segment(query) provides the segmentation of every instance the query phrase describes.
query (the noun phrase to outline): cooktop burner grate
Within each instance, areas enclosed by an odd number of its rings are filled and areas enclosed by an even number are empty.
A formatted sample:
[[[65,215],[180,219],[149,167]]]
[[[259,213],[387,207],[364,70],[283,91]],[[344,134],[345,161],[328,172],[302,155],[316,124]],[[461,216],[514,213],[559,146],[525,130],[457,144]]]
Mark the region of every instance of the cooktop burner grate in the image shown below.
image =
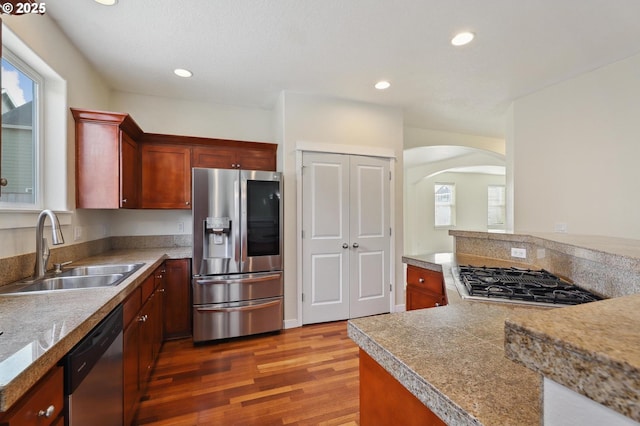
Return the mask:
[[[496,299],[560,305],[575,305],[600,300],[601,297],[560,278],[545,270],[534,270],[518,268],[479,267],[468,265],[458,267],[460,280],[468,292],[469,296]]]

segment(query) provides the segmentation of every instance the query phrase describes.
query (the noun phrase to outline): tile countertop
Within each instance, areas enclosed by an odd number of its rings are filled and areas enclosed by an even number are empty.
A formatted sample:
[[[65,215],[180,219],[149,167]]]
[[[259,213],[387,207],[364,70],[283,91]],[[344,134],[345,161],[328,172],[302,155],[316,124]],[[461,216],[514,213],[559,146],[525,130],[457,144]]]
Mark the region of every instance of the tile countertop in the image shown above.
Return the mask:
[[[515,314],[506,320],[505,329],[506,355],[550,379],[636,421],[640,421],[640,294],[554,310],[546,313]]]
[[[463,300],[458,295],[451,273],[451,264],[457,260],[449,253],[403,257],[403,262],[414,266],[443,272],[450,305],[441,307],[355,319],[348,322],[348,334],[357,344],[447,424],[464,425],[540,425],[541,376],[520,364],[507,360],[504,355],[504,324],[507,317],[519,312],[549,312],[550,308],[512,304]],[[492,266],[507,265],[497,260],[465,256],[464,263],[479,261]]]
[[[540,308],[511,304],[462,300],[457,293],[450,270],[453,264],[481,264],[489,266],[527,266],[518,263],[475,256],[440,253],[402,257],[406,264],[444,272],[450,306],[357,319],[349,321],[349,333],[353,340],[435,413],[449,424],[472,425],[541,424],[541,375],[545,376],[635,420],[640,419],[640,295],[626,296],[577,306],[558,308]]]
[[[145,263],[142,267],[117,286],[75,290],[60,290],[44,293],[0,295],[0,330],[4,332],[0,337],[0,412],[4,412],[25,393],[96,325],[121,302],[166,258],[191,258],[190,248],[161,248],[146,250],[124,250],[112,251],[75,262],[72,266],[80,266],[84,264]]]

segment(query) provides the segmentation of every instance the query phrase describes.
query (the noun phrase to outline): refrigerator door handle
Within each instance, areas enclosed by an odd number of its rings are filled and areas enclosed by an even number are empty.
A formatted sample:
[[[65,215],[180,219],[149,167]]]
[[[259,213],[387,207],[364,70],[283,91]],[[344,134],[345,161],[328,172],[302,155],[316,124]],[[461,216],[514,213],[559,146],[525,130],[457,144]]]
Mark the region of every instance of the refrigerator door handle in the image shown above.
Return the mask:
[[[280,304],[282,300],[278,299],[273,301],[260,303],[252,305],[226,308],[224,307],[207,307],[197,308],[197,312],[227,312],[250,311],[255,310],[262,309]]]
[[[221,279],[217,278],[213,279],[203,279],[201,278],[197,280],[197,285],[223,285],[235,283],[247,284],[250,283],[257,283],[276,279],[280,279],[281,274],[275,274],[263,275],[252,277],[235,278],[227,279]]]

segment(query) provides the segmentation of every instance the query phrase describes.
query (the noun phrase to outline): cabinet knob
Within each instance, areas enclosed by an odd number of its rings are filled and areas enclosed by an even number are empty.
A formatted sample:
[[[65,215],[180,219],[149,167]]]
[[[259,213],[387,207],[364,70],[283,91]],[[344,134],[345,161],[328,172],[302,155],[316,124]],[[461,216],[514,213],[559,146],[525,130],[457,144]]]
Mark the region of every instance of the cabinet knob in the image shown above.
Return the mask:
[[[190,201],[186,201],[185,203],[186,205],[190,205]]]
[[[39,417],[43,417],[47,418],[51,417],[54,413],[55,411],[55,407],[54,405],[50,405],[46,410],[39,410],[37,416]]]
[[[147,315],[142,315],[138,317],[138,322],[146,322],[148,317]]]
[[[127,199],[126,198],[122,200],[123,205],[125,203],[127,203]]]
[[[440,303],[436,303],[435,306],[435,307],[439,307],[440,305]]]
[[[421,278],[418,279],[419,283],[424,283],[425,281],[425,279],[421,277]]]
[[[163,288],[156,290],[161,293],[164,293],[165,291],[165,289]]]

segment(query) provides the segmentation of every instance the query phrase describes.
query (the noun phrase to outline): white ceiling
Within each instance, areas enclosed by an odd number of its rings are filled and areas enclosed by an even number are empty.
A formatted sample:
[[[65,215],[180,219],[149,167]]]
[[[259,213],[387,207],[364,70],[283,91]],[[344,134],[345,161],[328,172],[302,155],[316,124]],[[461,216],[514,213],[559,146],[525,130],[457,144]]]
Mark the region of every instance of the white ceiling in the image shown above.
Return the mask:
[[[104,7],[90,0],[58,0],[47,2],[47,12],[115,90],[233,105],[272,108],[279,93],[283,90],[369,102],[403,108],[405,125],[497,137],[504,136],[504,114],[511,100],[565,79],[640,52],[640,0],[202,0],[120,0],[116,7]],[[476,32],[476,40],[463,48],[453,48],[448,41],[459,29]],[[171,71],[177,67],[189,68],[195,75],[190,79],[178,79]],[[379,79],[389,79],[393,86],[386,91],[376,91],[372,85]]]

